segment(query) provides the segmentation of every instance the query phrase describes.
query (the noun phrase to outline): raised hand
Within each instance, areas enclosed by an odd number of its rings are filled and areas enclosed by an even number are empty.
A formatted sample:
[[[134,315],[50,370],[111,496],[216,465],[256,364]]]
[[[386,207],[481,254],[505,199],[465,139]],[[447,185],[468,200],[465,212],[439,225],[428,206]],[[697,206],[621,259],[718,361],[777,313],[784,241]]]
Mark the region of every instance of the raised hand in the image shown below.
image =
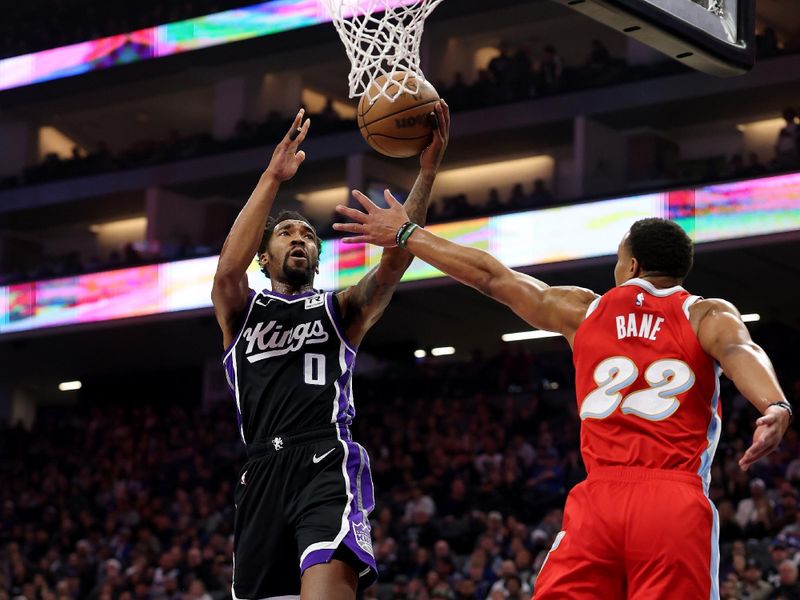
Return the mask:
[[[358,235],[342,239],[344,243],[368,243],[387,248],[395,247],[397,245],[396,238],[397,233],[401,226],[409,220],[408,214],[402,204],[397,201],[388,189],[383,192],[389,208],[382,209],[372,202],[368,197],[358,190],[353,190],[352,195],[363,207],[365,212],[339,205],[335,208],[338,213],[355,222],[349,223],[334,223],[332,227],[336,230]]]
[[[442,98],[435,106],[436,126],[433,130],[433,139],[430,145],[423,150],[420,156],[420,165],[423,170],[437,170],[444,156],[449,141],[450,121],[449,107]]]
[[[290,129],[281,141],[276,147],[266,172],[280,182],[287,181],[295,175],[299,167],[307,156],[304,151],[298,150],[300,145],[306,137],[310,126],[310,118],[303,121],[304,109],[300,109],[296,116]]]
[[[789,415],[784,409],[777,407],[770,407],[765,414],[756,421],[756,428],[753,438],[753,442],[739,462],[740,468],[745,471],[753,464],[777,449],[789,424]]]

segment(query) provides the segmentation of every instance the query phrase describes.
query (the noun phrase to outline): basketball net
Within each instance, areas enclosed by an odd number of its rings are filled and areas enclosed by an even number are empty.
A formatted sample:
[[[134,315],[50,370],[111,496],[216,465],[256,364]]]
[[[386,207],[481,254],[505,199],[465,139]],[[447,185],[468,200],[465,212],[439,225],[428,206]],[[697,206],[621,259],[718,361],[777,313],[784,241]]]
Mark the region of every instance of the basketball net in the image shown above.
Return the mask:
[[[350,98],[366,96],[371,105],[381,96],[393,101],[404,92],[413,93],[418,91],[413,78],[426,81],[419,64],[420,45],[425,20],[443,0],[321,0],[327,9],[344,45],[351,64],[351,70],[348,77]],[[386,76],[383,85],[374,84],[381,75]]]

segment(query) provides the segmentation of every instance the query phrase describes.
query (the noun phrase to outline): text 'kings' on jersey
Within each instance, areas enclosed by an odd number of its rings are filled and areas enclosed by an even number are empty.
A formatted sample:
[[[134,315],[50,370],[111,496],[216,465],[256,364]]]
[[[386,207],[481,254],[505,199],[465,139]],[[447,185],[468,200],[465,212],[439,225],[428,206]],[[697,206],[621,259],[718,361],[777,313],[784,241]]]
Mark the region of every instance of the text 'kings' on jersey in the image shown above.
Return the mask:
[[[581,451],[588,473],[596,466],[630,466],[688,471],[698,474],[707,487],[712,459],[720,436],[719,369],[714,360],[703,350],[689,321],[689,308],[699,299],[678,286],[660,290],[644,279],[633,279],[613,289],[591,304],[584,321],[578,329],[574,341],[574,363],[576,371],[576,391],[581,427]]]
[[[243,323],[240,332],[226,352],[223,359],[228,386],[236,401],[240,433],[245,443],[266,442],[276,435],[321,428],[335,423],[349,426],[355,414],[352,392],[352,377],[357,351],[347,341],[341,323],[338,301],[333,293],[313,291],[293,296],[283,295],[266,290],[258,293],[251,290]]]

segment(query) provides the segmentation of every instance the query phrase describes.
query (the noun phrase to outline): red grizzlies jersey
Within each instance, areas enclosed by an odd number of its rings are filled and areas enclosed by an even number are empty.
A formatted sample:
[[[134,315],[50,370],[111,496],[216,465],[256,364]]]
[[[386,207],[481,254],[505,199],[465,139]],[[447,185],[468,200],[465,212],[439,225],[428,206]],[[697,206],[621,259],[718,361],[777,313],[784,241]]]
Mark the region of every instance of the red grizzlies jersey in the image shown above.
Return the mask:
[[[574,339],[574,363],[576,370],[576,389],[581,426],[581,450],[588,473],[596,466],[627,466],[686,471],[699,474],[707,490],[712,459],[720,435],[719,372],[715,361],[702,349],[689,321],[689,307],[699,299],[680,287],[659,290],[646,280],[634,279],[611,290],[592,304]]]

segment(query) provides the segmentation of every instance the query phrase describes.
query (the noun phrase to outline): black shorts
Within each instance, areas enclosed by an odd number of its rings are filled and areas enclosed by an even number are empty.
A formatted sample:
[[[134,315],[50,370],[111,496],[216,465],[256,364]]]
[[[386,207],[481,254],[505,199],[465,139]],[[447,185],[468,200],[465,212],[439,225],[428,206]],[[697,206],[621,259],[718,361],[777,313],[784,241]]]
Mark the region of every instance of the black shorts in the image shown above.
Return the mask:
[[[358,573],[360,590],[370,585],[377,579],[377,570],[373,554],[368,516],[374,506],[374,493],[367,452],[353,441],[346,426],[331,426],[325,429],[276,437],[265,444],[248,444],[248,462],[243,466],[235,492],[233,599],[258,600],[275,596],[299,595],[301,574],[311,566],[330,562],[334,557],[350,564]]]

